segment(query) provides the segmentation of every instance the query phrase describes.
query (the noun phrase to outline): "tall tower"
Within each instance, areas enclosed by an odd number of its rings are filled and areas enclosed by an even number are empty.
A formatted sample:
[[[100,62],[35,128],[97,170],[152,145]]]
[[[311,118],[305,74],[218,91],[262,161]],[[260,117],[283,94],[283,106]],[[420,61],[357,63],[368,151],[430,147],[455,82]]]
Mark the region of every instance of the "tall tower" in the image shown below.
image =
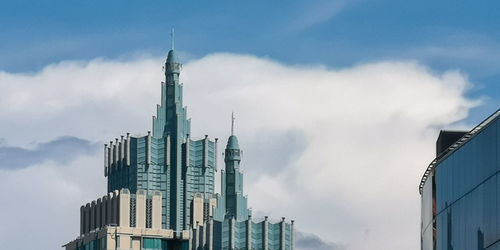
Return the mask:
[[[108,192],[125,188],[129,189],[133,193],[140,189],[145,190],[150,196],[154,190],[162,191],[162,228],[179,231],[189,229],[193,196],[198,193],[207,198],[213,196],[216,159],[216,144],[206,136],[202,139],[196,140],[190,140],[190,121],[187,117],[187,109],[183,105],[183,86],[179,80],[182,65],[173,46],[174,41],[172,37],[172,46],[164,65],[165,80],[161,84],[161,101],[157,108],[157,114],[153,118],[153,124],[152,133],[148,132],[147,136],[122,138],[123,143],[117,140],[106,147],[105,174],[108,178]]]
[[[232,116],[231,135],[226,146],[224,157],[225,165],[225,171],[221,172],[222,178],[222,198],[224,204],[219,205],[218,209],[224,209],[225,206],[224,217],[227,218],[233,218],[238,221],[247,220],[250,213],[250,211],[247,207],[247,197],[244,196],[243,189],[243,174],[240,168],[241,154],[237,137],[234,133],[234,123],[235,120],[233,112]]]
[[[168,211],[166,211],[169,227],[173,229],[179,230],[183,229],[184,206],[185,206],[183,198],[184,194],[183,165],[183,146],[189,139],[190,127],[190,122],[187,118],[187,114],[186,107],[183,106],[183,87],[179,82],[179,78],[181,66],[176,53],[173,47],[169,52],[164,66],[165,80],[162,84],[161,104],[157,108],[157,116],[153,118],[153,138],[160,144],[164,144],[164,164],[167,168],[167,176],[168,180],[166,189],[168,199],[167,203]]]
[[[190,134],[190,121],[183,103],[183,85],[179,80],[181,64],[176,54],[172,31],[172,46],[164,65],[165,80],[161,84],[161,100],[152,122],[152,130],[141,136],[122,136],[104,145],[104,174],[108,179],[108,194],[80,208],[80,236],[66,245],[66,250],[87,249],[103,246],[107,249],[124,249],[170,249],[272,249],[293,250],[293,222],[287,224],[283,217],[281,222],[273,223],[267,220],[267,215],[263,220],[253,221],[243,191],[243,174],[240,167],[241,159],[241,152],[237,138],[234,132],[234,113],[231,118],[231,134],[226,145],[224,158],[225,169],[221,171],[221,195],[215,194],[214,183],[217,160],[217,139],[211,141],[206,134],[202,139],[192,140]]]

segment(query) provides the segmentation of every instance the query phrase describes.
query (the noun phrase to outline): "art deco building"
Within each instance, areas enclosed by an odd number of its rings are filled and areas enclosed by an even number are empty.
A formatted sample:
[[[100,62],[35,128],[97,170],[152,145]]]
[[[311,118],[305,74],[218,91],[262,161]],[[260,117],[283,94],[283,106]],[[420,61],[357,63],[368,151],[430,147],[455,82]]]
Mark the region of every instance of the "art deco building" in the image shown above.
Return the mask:
[[[421,250],[489,250],[500,249],[500,114],[499,110],[470,131],[441,131],[437,143],[437,156],[430,164],[422,178],[419,189],[421,197]]]
[[[152,133],[148,132],[145,136],[133,137],[128,134],[105,145],[104,150],[104,173],[108,181],[108,194],[81,207],[80,212],[80,236],[66,245],[66,250],[135,249],[210,249],[244,249],[283,250],[294,249],[293,222],[287,223],[283,217],[280,222],[272,223],[266,217],[260,220],[253,220],[251,211],[247,206],[247,198],[243,192],[243,175],[240,168],[241,154],[237,137],[232,131],[227,143],[224,155],[225,169],[217,171],[217,138],[213,140],[206,136],[198,140],[193,140],[190,134],[190,121],[187,117],[186,109],[183,105],[183,86],[179,81],[181,65],[174,49],[169,51],[164,67],[165,81],[161,83],[161,104],[157,106],[157,113],[153,120]],[[214,176],[219,171],[221,175],[221,194],[215,194]]]

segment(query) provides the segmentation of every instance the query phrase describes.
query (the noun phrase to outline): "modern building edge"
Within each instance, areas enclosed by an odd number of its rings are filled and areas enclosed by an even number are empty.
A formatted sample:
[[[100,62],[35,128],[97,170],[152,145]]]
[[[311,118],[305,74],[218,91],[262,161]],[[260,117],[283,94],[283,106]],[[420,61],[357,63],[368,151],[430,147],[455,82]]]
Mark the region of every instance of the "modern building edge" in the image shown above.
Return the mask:
[[[470,131],[455,131],[445,130],[441,131],[436,142],[436,158],[430,163],[422,177],[419,187],[419,191],[421,198],[421,232],[420,237],[422,250],[441,250],[500,249],[500,128],[500,110],[498,110]]]

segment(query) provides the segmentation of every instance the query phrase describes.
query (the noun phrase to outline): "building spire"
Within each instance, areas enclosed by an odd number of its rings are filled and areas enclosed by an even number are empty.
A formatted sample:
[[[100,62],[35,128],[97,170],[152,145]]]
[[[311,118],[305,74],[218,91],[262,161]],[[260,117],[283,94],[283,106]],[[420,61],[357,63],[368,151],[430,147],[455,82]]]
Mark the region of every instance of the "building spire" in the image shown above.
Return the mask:
[[[174,28],[172,28],[171,31],[171,50],[174,50],[175,46],[175,39],[174,32]]]
[[[232,112],[231,128],[231,135],[234,135],[234,125],[235,119],[234,112]]]
[[[175,49],[175,41],[174,28],[172,28],[171,31],[171,49],[168,53],[166,62],[165,63],[165,74],[168,75],[174,73],[178,74],[180,73],[181,65],[174,49]]]

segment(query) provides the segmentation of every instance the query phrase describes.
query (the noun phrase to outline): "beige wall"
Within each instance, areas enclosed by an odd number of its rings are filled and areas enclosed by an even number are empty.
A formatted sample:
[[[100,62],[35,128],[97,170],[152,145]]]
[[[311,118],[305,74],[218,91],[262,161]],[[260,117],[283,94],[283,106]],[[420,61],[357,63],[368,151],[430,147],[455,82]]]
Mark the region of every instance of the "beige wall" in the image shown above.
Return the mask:
[[[140,237],[146,237],[172,239],[174,235],[172,230],[161,229],[162,225],[162,201],[161,192],[155,190],[151,198],[152,202],[152,208],[151,213],[152,223],[151,228],[146,228],[146,202],[147,198],[145,190],[138,190],[136,196],[136,227],[130,227],[130,221],[131,215],[130,207],[131,195],[128,189],[123,189],[120,191],[114,191],[96,201],[88,203],[80,208],[80,237],[73,241],[65,245],[66,249],[76,249],[77,244],[85,244],[95,239],[104,237],[108,238],[108,249],[114,249],[114,229],[117,228],[117,232],[120,236],[120,249],[130,249],[132,235],[132,244],[136,249],[140,249]],[[182,233],[182,239],[189,239],[189,231],[187,230]],[[201,217],[200,222],[203,218],[203,201],[201,201]],[[118,227],[115,227],[116,223]]]
[[[162,199],[161,192],[156,190],[153,194],[152,201],[152,228],[156,229],[160,229],[162,226]]]
[[[217,202],[216,198],[211,198],[207,201],[205,203],[205,201],[202,194],[200,193],[195,193],[194,196],[192,206],[192,213],[191,224],[195,227],[197,222],[199,226],[204,226],[204,217],[209,218],[207,217],[213,216],[213,211],[216,207],[217,206]],[[205,214],[206,210],[203,208],[208,205],[208,214]]]
[[[194,196],[192,206],[192,220],[191,222],[194,228],[196,225],[203,226],[204,203],[202,195],[198,193],[197,192]]]
[[[217,199],[215,198],[210,198],[209,201],[209,216],[212,216],[213,218],[213,214],[214,210],[217,206]]]
[[[122,227],[129,227],[130,225],[130,195],[129,190],[125,189],[124,189],[120,191],[119,206],[119,216],[118,225]]]
[[[139,237],[132,237],[132,249],[135,250],[140,250],[141,248],[141,238]]]
[[[145,221],[146,223],[146,198],[145,191],[143,190],[138,190],[136,194],[136,227],[141,228],[145,228],[146,226]]]
[[[80,235],[85,235],[94,230],[98,230],[107,225],[117,225],[123,227],[130,227],[130,220],[131,216],[130,205],[131,195],[128,189],[123,189],[120,191],[114,191],[105,196],[85,205],[80,207]],[[141,228],[146,228],[146,199],[147,201],[146,191],[142,190],[138,190],[136,196],[136,227]],[[151,197],[152,203],[152,208],[151,213],[152,223],[151,227],[157,229],[161,229],[162,223],[162,214],[161,216],[162,203],[161,192],[155,191]]]
[[[92,241],[97,239],[106,238],[107,245],[107,249],[115,249],[115,235],[119,236],[119,249],[130,249],[130,245],[132,244],[132,249],[141,250],[141,238],[145,237],[149,238],[172,239],[174,238],[174,231],[169,229],[138,228],[108,226],[108,227],[102,229],[88,234],[83,237],[77,239],[64,245],[66,250],[76,250],[78,244],[87,244]],[[189,240],[189,230],[184,230],[182,233],[182,240]]]

